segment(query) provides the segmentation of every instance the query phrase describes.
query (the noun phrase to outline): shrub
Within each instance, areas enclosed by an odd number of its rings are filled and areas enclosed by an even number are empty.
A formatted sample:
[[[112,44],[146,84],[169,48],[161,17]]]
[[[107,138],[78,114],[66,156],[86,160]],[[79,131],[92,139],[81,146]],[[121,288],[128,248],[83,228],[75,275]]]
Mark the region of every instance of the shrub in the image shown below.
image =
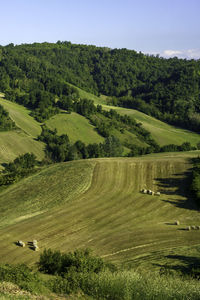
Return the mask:
[[[89,249],[81,250],[76,250],[72,253],[70,252],[65,254],[58,251],[54,251],[50,249],[46,250],[40,255],[40,259],[38,264],[39,270],[45,273],[52,274],[60,275],[64,277],[66,273],[75,272],[82,273],[86,272],[93,273],[98,273],[107,267],[111,269],[111,265],[106,265],[100,257],[96,257],[91,255],[91,251]]]
[[[12,282],[12,283],[16,284],[21,288],[35,294],[40,294],[46,291],[46,289],[38,273],[34,273],[31,269],[24,264],[14,265],[10,265],[6,264],[8,265],[0,265],[0,281]]]

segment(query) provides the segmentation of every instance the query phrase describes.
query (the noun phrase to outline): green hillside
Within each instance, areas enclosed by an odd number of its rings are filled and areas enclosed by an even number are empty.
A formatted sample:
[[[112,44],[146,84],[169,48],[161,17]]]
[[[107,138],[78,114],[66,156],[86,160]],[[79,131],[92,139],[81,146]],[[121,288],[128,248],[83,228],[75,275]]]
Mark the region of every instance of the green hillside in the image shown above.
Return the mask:
[[[17,156],[23,154],[27,152],[33,152],[37,157],[40,161],[44,156],[44,144],[35,140],[38,134],[40,134],[41,130],[40,124],[33,119],[29,114],[28,110],[22,106],[12,102],[6,100],[0,97],[0,104],[8,111],[11,118],[14,121],[18,128],[15,130],[0,132],[0,164],[14,160]]]
[[[95,127],[90,124],[88,120],[84,117],[76,113],[74,113],[68,114],[63,112],[63,113],[55,115],[45,122],[48,128],[52,130],[56,128],[59,135],[63,134],[67,134],[71,142],[75,143],[78,139],[82,141],[86,144],[93,143],[99,143],[101,142],[105,139],[99,135],[95,129]]]
[[[44,144],[35,140],[29,136],[28,136],[23,132],[19,130],[15,130],[17,131],[1,132],[0,133],[0,164],[5,163],[6,163],[13,160],[18,156],[25,153],[30,152],[34,153],[40,161],[44,156]]]
[[[39,123],[32,117],[28,114],[30,114],[30,111],[23,106],[16,103],[12,102],[0,97],[0,104],[8,111],[10,116],[15,122],[17,126],[18,127],[28,135],[35,138],[41,133],[41,127]]]
[[[186,141],[191,143],[192,145],[196,146],[196,145],[200,140],[200,135],[196,133],[173,126],[156,119],[143,113],[136,110],[123,108],[112,106],[102,105],[104,109],[112,109],[110,108],[117,110],[118,113],[122,114],[126,114],[133,117],[133,118],[139,122],[141,122],[145,129],[147,129],[158,144],[162,146],[168,144],[174,144],[179,145]]]
[[[58,112],[57,105],[62,109],[62,104],[68,102],[69,98],[78,99],[77,90],[71,89],[68,83],[96,95],[102,94],[111,97],[118,106],[136,109],[173,125],[199,132],[200,128],[199,108],[200,82],[200,60],[185,60],[176,58],[166,59],[156,56],[139,53],[133,50],[124,49],[111,49],[107,47],[98,47],[90,45],[77,45],[70,42],[58,42],[56,43],[39,43],[1,46],[1,60],[0,71],[1,75],[0,90],[6,93],[6,98],[32,108],[35,117],[42,122]],[[58,105],[56,100],[61,97],[62,101]]]
[[[186,196],[187,185],[186,176],[191,166],[188,158],[199,155],[199,151],[178,154],[157,154],[136,158],[118,158],[83,160],[53,165],[48,167],[39,173],[32,176],[15,184],[0,194],[1,225],[0,236],[0,261],[6,263],[23,262],[32,264],[38,260],[40,252],[33,252],[27,247],[22,249],[13,243],[17,240],[22,240],[26,242],[37,238],[41,251],[46,248],[59,249],[63,251],[68,251],[78,248],[92,248],[95,253],[119,265],[132,266],[139,265],[145,268],[156,268],[156,264],[174,263],[178,260],[167,258],[167,255],[176,255],[180,253],[184,255],[197,255],[199,245],[199,230],[186,231],[186,226],[193,225],[200,225],[199,213],[192,199]],[[143,188],[161,192],[161,196],[144,195],[139,191]],[[175,220],[179,220],[180,226],[173,225]]]
[[[158,144],[161,146],[169,144],[174,144],[179,145],[186,141],[190,143],[195,146],[200,140],[199,134],[193,132],[188,130],[181,129],[163,122],[134,109],[129,109],[110,105],[106,105],[108,97],[102,97],[104,96],[98,97],[79,89],[79,92],[82,97],[93,100],[96,105],[100,104],[106,110],[114,109],[120,114],[125,114],[133,117],[137,122],[142,123],[145,129],[147,129]]]

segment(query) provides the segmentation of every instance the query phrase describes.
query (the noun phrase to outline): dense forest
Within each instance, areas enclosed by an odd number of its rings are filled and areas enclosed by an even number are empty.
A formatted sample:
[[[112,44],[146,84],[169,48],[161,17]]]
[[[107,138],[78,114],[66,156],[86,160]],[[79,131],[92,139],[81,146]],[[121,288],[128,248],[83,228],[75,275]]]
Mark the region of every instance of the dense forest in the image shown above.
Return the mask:
[[[200,60],[190,60],[174,58],[166,59],[151,55],[145,55],[132,50],[122,49],[109,49],[111,48],[71,44],[70,42],[59,42],[55,44],[45,43],[24,44],[15,46],[11,44],[4,47],[0,45],[0,90],[6,94],[6,98],[24,105],[33,110],[33,116],[41,122],[59,111],[58,99],[61,107],[69,107],[71,102],[79,98],[78,91],[73,87],[69,83],[98,95],[103,94],[110,96],[110,102],[113,104],[137,109],[164,121],[199,132],[200,128]]]
[[[0,105],[0,131],[5,131],[15,129],[16,127],[15,123],[11,119],[8,112],[4,109],[2,105]]]

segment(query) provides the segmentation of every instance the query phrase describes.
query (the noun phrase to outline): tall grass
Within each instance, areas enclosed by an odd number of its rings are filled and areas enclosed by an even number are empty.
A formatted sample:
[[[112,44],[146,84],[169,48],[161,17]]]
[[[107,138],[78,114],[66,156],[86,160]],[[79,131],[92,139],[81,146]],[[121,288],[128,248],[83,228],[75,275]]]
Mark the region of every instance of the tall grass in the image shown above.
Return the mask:
[[[94,274],[91,276],[85,275],[82,286],[83,291],[96,299],[122,300],[141,299],[161,299],[159,300],[175,299],[179,300],[180,299],[200,299],[200,282],[191,278],[185,278],[174,276],[162,276],[157,273],[142,274],[132,271],[124,271],[115,273],[106,272],[99,274]]]

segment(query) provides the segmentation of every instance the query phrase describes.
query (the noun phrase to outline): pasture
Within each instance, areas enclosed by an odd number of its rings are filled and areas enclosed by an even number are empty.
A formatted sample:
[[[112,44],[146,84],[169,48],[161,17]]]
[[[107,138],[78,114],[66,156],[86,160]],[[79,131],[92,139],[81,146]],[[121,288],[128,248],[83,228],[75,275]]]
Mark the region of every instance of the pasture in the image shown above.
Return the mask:
[[[17,125],[18,129],[10,131],[0,132],[0,164],[9,162],[15,159],[19,155],[23,154],[27,152],[32,152],[37,156],[38,160],[42,160],[44,157],[44,144],[35,140],[35,139],[41,132],[41,128],[40,124],[36,121],[29,115],[30,111],[25,108],[25,107],[4,99],[0,97],[0,104],[8,111],[11,118]]]
[[[73,112],[70,115],[64,112],[51,117],[49,120],[45,121],[46,124],[48,128],[52,130],[56,128],[59,135],[63,134],[67,134],[69,138],[71,143],[73,143],[79,140],[83,141],[85,144],[94,143],[99,143],[104,141],[104,138],[97,133],[94,126],[90,124],[88,120],[84,117],[78,114]]]
[[[18,104],[4,99],[0,97],[0,104],[8,111],[11,118],[16,124],[17,126],[18,127],[28,135],[34,138],[36,138],[41,132],[41,128],[40,123],[37,122],[34,118],[29,115],[30,114],[30,110],[29,110],[23,106]]]
[[[172,144],[179,145],[185,142],[189,142],[196,147],[196,144],[200,142],[200,138],[199,134],[186,130],[172,126],[157,119],[153,117],[147,115],[139,111],[133,109],[129,109],[115,106],[107,105],[107,97],[102,95],[98,97],[80,89],[78,89],[81,97],[93,100],[96,105],[100,104],[106,110],[114,109],[120,114],[125,114],[130,116],[134,118],[138,123],[142,123],[145,129],[147,129],[155,140],[161,147],[168,144]]]
[[[200,151],[172,155],[167,153],[136,158],[118,158],[82,160],[49,166],[40,172],[15,184],[0,194],[0,262],[7,263],[22,262],[32,265],[38,260],[40,252],[33,252],[28,246],[22,248],[15,245],[15,241],[20,240],[26,242],[36,239],[41,251],[46,248],[59,249],[63,251],[70,251],[76,248],[91,248],[95,253],[114,263],[127,267],[155,269],[167,263],[176,264],[180,262],[179,256],[191,257],[199,255],[200,239],[200,230],[186,231],[186,227],[192,225],[200,225],[200,219],[199,212],[192,198],[187,196],[187,177],[191,166],[189,158],[198,155]],[[140,191],[142,187],[161,192],[160,196],[143,195]],[[174,225],[174,220],[179,220],[180,225]]]

